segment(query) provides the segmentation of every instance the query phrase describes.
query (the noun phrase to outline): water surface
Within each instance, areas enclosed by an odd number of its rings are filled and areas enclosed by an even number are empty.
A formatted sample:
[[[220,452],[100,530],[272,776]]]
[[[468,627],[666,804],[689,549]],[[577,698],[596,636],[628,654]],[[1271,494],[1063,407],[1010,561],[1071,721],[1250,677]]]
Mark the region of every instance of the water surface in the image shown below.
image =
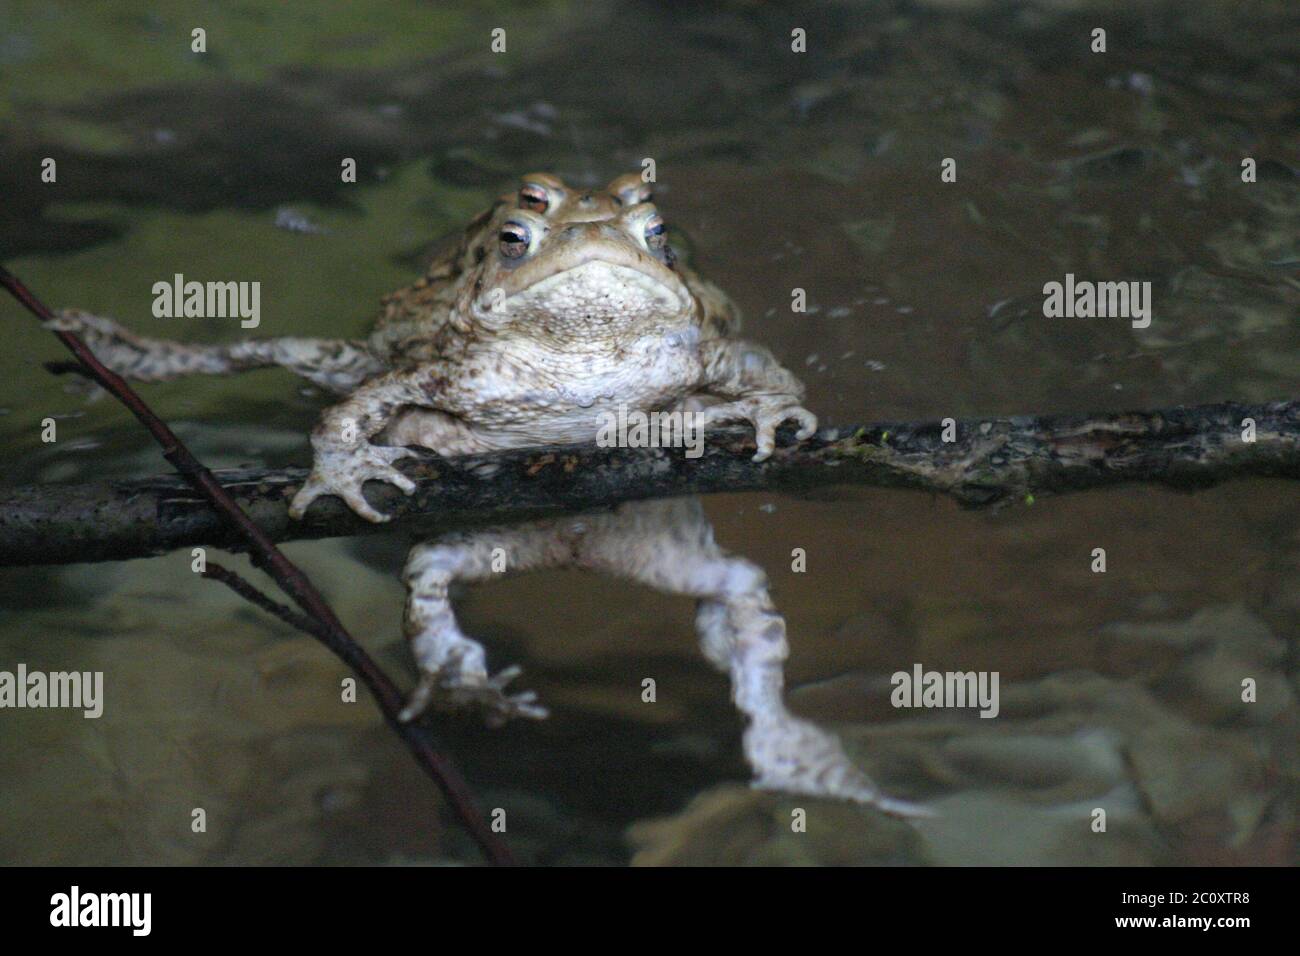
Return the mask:
[[[384,293],[409,281],[429,249],[525,172],[542,168],[590,185],[656,160],[659,203],[695,265],[739,301],[748,330],[809,384],[809,404],[827,423],[1118,409],[1294,397],[1300,390],[1298,23],[1287,3],[932,3],[514,4],[353,3],[301,16],[280,5],[4,4],[0,18],[0,258],[50,302],[109,314],[148,334],[217,341],[241,335],[233,321],[152,318],[152,283],[173,276],[261,281],[263,334],[356,336]],[[986,515],[916,493],[845,489],[804,501],[759,494],[711,497],[706,505],[724,545],[764,565],[790,627],[793,706],[839,730],[861,763],[892,791],[934,801],[944,817],[914,829],[852,806],[749,793],[726,683],[695,651],[690,602],[579,574],[547,573],[478,587],[464,599],[461,619],[499,666],[518,662],[554,714],[548,722],[488,732],[471,719],[446,719],[439,732],[489,806],[508,807],[511,845],[536,862],[760,862],[1295,863],[1300,509],[1291,484],[1258,479],[1189,495],[1141,486],[1046,499]],[[338,703],[343,668],[314,644],[191,574],[187,553],[152,560],[0,572],[0,666],[105,671],[107,713],[7,711],[0,720],[0,860],[33,863],[419,862],[476,859],[430,787],[368,706]],[[0,303],[10,345],[0,400],[7,486],[158,474],[166,466],[127,412],[47,374],[58,344],[12,304]],[[209,466],[302,464],[322,397],[280,373],[145,386],[141,391]],[[412,674],[400,636],[402,534],[289,546],[356,634],[405,680]],[[890,673],[925,667],[1000,671],[1003,716],[898,712],[888,705]],[[1153,283],[1154,323],[1043,318],[1041,286],[1066,274]],[[788,833],[794,806],[811,808],[808,834]],[[1104,839],[1086,827],[1094,806],[1111,814]],[[1258,680],[1259,703],[1239,704],[1242,676]],[[359,183],[339,182],[340,157],[358,160]],[[188,52],[194,25],[207,27],[209,53]],[[489,29],[507,28],[507,54],[488,52]],[[58,159],[57,185],[36,180],[45,156]],[[791,27],[807,29],[809,53],[789,52]],[[1095,25],[1108,28],[1109,52],[1089,52]],[[190,833],[192,808],[208,811],[208,834]],[[307,233],[276,226],[289,213],[317,228]],[[790,313],[791,289],[807,291],[808,313]],[[1107,548],[1107,573],[1089,571],[1093,548]],[[644,677],[657,679],[658,703],[640,702]],[[1241,158],[1257,160],[1258,182],[1241,182]],[[40,442],[45,417],[58,420],[58,443]],[[808,572],[791,571],[791,549],[807,549]],[[957,159],[957,183],[939,180],[945,157]]]

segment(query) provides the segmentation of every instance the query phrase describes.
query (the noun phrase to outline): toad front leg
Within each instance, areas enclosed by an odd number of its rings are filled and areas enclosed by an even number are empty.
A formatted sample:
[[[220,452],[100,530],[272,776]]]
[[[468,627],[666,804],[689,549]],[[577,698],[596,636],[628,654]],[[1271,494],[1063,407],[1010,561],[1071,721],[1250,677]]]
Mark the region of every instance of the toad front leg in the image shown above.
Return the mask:
[[[794,420],[800,426],[796,436],[800,441],[812,436],[817,428],[817,417],[801,405],[805,389],[795,376],[779,364],[766,348],[749,342],[715,338],[701,344],[701,356],[705,370],[703,390],[725,400],[721,403],[702,410],[704,426],[726,421],[745,420],[754,424],[757,450],[753,460],[762,462],[774,452],[776,428],[788,420]]]
[[[326,410],[311,435],[314,457],[312,472],[291,503],[289,515],[299,520],[313,501],[323,495],[338,495],[361,517],[378,524],[390,518],[372,507],[361,492],[367,479],[390,482],[409,496],[416,485],[393,466],[396,461],[412,456],[406,447],[376,444],[371,442],[407,409],[434,409],[426,414],[421,444],[446,453],[452,434],[461,428],[454,418],[436,413],[437,396],[448,380],[438,362],[415,369],[396,371],[368,381],[343,402]],[[444,423],[441,430],[431,424],[440,420]]]

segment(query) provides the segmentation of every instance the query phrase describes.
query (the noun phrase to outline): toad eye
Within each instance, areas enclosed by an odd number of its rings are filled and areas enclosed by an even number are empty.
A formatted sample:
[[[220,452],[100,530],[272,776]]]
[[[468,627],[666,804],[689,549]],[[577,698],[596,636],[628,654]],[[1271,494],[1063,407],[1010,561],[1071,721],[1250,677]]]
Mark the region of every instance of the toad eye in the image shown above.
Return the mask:
[[[504,224],[499,234],[499,246],[501,255],[507,259],[516,259],[527,253],[530,243],[531,233],[527,226],[517,222],[512,221]]]
[[[542,186],[532,183],[528,183],[523,185],[519,192],[518,200],[520,207],[526,209],[540,213],[545,213],[550,205],[549,195]]]
[[[660,251],[665,248],[667,240],[667,229],[662,217],[655,215],[646,222],[644,234],[647,247],[655,251]]]

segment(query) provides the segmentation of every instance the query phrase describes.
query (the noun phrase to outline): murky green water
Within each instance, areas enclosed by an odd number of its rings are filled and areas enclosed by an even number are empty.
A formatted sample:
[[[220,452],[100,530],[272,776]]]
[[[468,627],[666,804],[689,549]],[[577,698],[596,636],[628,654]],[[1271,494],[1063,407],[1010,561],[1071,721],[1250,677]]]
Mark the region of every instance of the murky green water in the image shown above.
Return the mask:
[[[263,334],[356,335],[383,293],[407,282],[434,240],[460,226],[519,173],[542,168],[590,184],[656,159],[660,202],[701,270],[741,303],[749,330],[809,383],[810,405],[828,422],[1132,408],[1300,395],[1300,23],[1288,2],[1088,3],[917,3],[327,4],[314,14],[284,5],[0,3],[0,258],[50,302],[109,314],[148,334],[217,341],[239,337],[233,321],[152,318],[152,283],[173,276],[261,281]],[[792,703],[840,732],[862,764],[891,791],[935,802],[943,816],[914,828],[847,805],[749,793],[726,683],[695,651],[690,602],[576,574],[545,574],[488,585],[466,596],[462,622],[553,708],[549,722],[494,731],[449,718],[441,734],[490,807],[507,807],[511,845],[537,862],[705,862],[1294,863],[1297,858],[1297,621],[1300,617],[1300,505],[1293,485],[1260,479],[1187,496],[1138,486],[979,515],[918,494],[849,490],[804,502],[755,494],[708,501],[722,543],[766,567],[790,628]],[[338,704],[342,668],[320,648],[194,576],[183,554],[141,562],[0,571],[0,668],[104,670],[108,704],[99,721],[64,711],[0,711],[0,861],[33,863],[368,862],[476,859],[431,789],[367,704]],[[59,346],[12,303],[0,303],[9,344],[0,401],[6,486],[162,472],[156,449],[120,406],[86,398],[43,370]],[[323,400],[280,373],[144,387],[145,396],[209,465],[306,463],[306,434]],[[400,636],[402,536],[289,546],[366,645],[406,679],[412,674]],[[919,661],[928,669],[1000,671],[1001,717],[893,710],[888,676]],[[1066,274],[1152,282],[1154,323],[1043,318],[1041,286]],[[340,158],[358,159],[359,183],[340,184]],[[789,833],[792,807],[809,809],[808,833]],[[809,53],[788,52],[794,26],[808,30]],[[507,29],[507,53],[487,52],[492,27]],[[192,28],[207,29],[208,54],[189,53]],[[38,181],[42,158],[57,159],[58,184]],[[1108,53],[1089,52],[1089,32],[1107,28]],[[1258,703],[1240,704],[1242,678],[1258,681]],[[288,210],[321,231],[276,227]],[[808,314],[789,312],[794,287],[807,290]],[[190,832],[192,808],[207,810],[208,833]],[[1107,573],[1089,571],[1093,548],[1107,548]],[[657,679],[659,702],[640,702],[644,677]],[[807,573],[790,571],[793,547],[808,550]],[[942,158],[957,159],[957,182],[940,182]],[[1088,827],[1096,806],[1109,811],[1105,835]],[[1241,182],[1242,157],[1256,159],[1257,183]],[[58,442],[41,443],[44,418],[58,420]]]

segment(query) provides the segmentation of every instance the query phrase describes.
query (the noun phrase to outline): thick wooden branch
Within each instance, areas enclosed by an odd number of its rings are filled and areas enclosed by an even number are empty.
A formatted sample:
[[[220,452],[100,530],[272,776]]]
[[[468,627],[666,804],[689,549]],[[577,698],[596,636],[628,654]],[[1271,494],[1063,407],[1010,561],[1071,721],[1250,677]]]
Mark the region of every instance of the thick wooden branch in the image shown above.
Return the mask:
[[[392,524],[376,526],[357,518],[336,498],[318,500],[301,523],[289,519],[286,506],[306,474],[302,469],[222,471],[215,475],[237,503],[274,542],[367,533],[397,526],[420,534],[585,510],[634,499],[762,489],[796,492],[833,483],[911,488],[949,495],[968,507],[988,506],[1036,496],[1140,480],[1191,489],[1242,476],[1300,477],[1300,400],[1255,405],[1229,403],[1131,413],[959,420],[954,442],[944,442],[941,423],[897,423],[825,430],[797,447],[786,441],[767,463],[752,463],[752,430],[738,429],[709,433],[703,456],[688,460],[681,449],[601,449],[593,445],[532,449],[450,459],[423,452],[400,467],[418,482],[418,492],[408,499],[389,485],[371,482],[366,489],[374,505],[395,515]],[[242,541],[203,498],[178,477],[19,489],[0,493],[0,565],[56,564],[136,558],[200,544],[238,550]],[[1243,440],[1246,419],[1254,420],[1254,442]]]

